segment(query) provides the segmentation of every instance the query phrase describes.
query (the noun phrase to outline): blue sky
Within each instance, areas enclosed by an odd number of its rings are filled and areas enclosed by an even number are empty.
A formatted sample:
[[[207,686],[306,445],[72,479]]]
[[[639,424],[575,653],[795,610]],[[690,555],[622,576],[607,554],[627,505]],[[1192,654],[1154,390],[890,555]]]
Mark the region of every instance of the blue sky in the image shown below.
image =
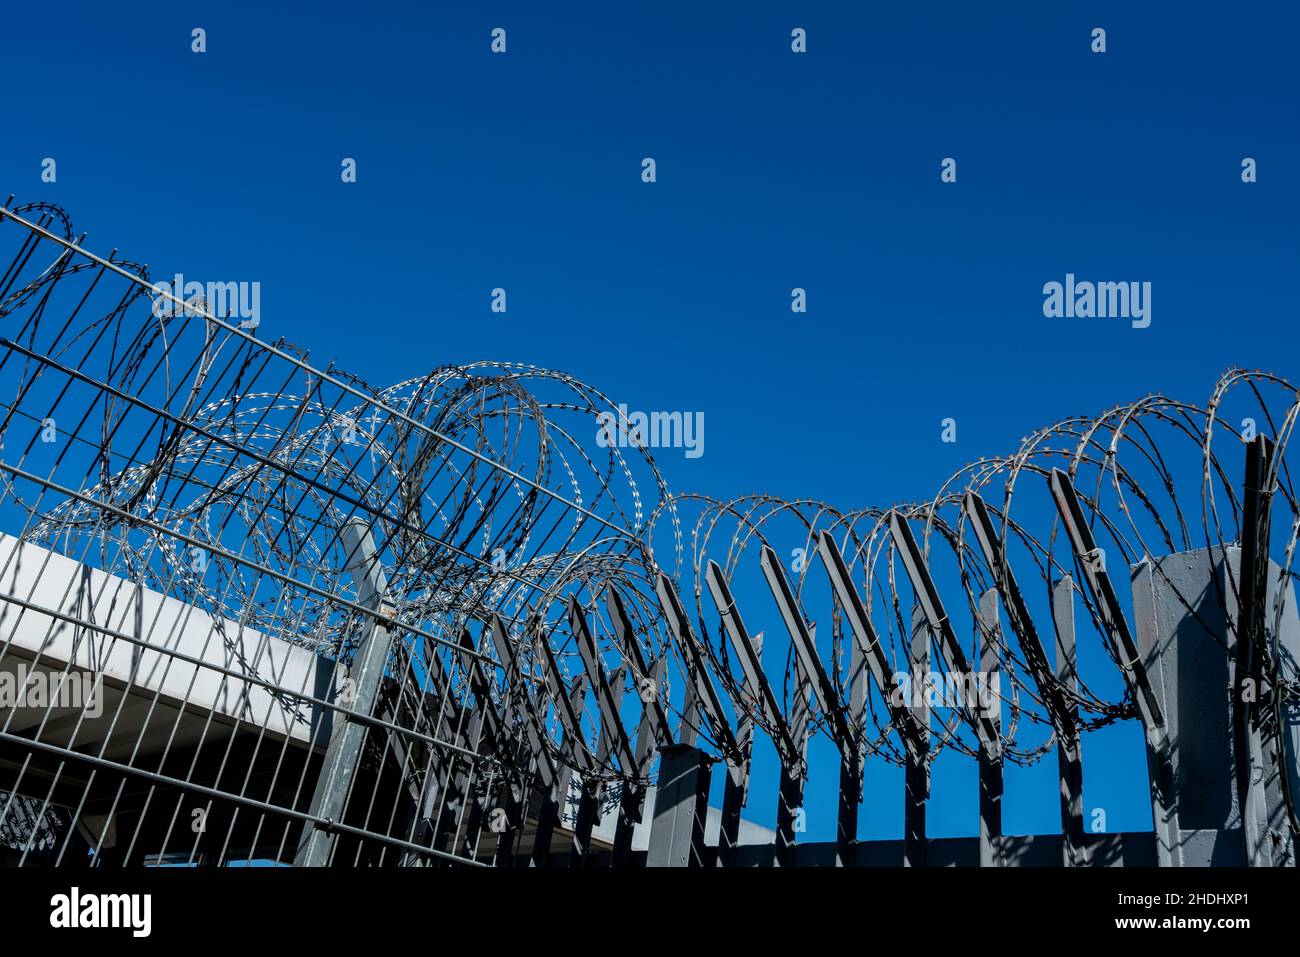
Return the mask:
[[[63,204],[95,252],[117,248],[165,279],[174,274],[261,282],[263,338],[286,337],[378,385],[449,363],[499,358],[566,370],[634,409],[703,411],[707,454],[659,456],[673,488],[728,495],[751,491],[826,499],[847,508],[925,498],[962,463],[1013,447],[1032,427],[1156,391],[1201,403],[1227,365],[1261,366],[1294,378],[1298,189],[1296,38],[1300,9],[1291,4],[814,4],[488,5],[469,11],[430,5],[313,3],[292,10],[257,3],[77,4],[9,9],[0,81],[6,91],[0,193]],[[1150,281],[1153,323],[1140,331],[1119,319],[1045,319],[1042,286],[1070,272],[1083,279]],[[1115,786],[1111,829],[1147,826],[1142,790]],[[1053,826],[1051,793],[1044,808],[1008,794],[1009,830]],[[964,796],[931,812],[935,833],[970,833],[973,803]],[[894,833],[900,797],[892,782],[865,834]],[[489,31],[507,29],[508,53],[491,55]],[[940,420],[957,418],[958,443],[940,443]],[[807,29],[808,54],[791,54],[790,30]],[[507,289],[508,313],[489,311],[492,288]],[[358,182],[340,182],[341,158],[357,159]],[[957,183],[940,183],[942,158],[957,159]],[[1107,53],[1090,53],[1090,31],[1107,29]],[[1242,158],[1258,160],[1258,183],[1241,182]],[[807,289],[808,312],[791,314],[790,292]],[[207,30],[208,53],[191,53],[192,28]],[[42,158],[58,160],[58,182],[41,182]],[[656,159],[657,183],[641,182],[641,159]],[[1099,761],[1096,788],[1112,780]]]

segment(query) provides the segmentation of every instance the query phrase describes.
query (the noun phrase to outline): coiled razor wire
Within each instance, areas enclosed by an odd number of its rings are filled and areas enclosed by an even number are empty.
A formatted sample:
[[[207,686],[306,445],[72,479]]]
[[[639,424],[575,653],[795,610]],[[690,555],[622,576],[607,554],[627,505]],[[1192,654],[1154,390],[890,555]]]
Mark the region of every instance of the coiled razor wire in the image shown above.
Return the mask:
[[[584,671],[564,607],[571,596],[594,622],[603,664],[634,690],[647,680],[617,641],[601,600],[609,587],[619,591],[646,661],[676,660],[658,693],[677,722],[696,722],[673,691],[690,669],[655,596],[655,575],[665,571],[693,601],[694,653],[707,662],[732,714],[772,733],[776,730],[738,676],[703,586],[706,565],[715,559],[729,582],[751,574],[760,547],[810,556],[796,569],[795,596],[811,593],[816,536],[827,531],[839,545],[896,671],[906,672],[915,598],[890,535],[891,514],[918,530],[927,565],[945,568],[946,609],[962,623],[974,662],[982,639],[994,642],[1002,676],[1002,751],[1012,762],[1033,763],[1054,746],[1050,716],[1018,643],[979,624],[978,603],[996,580],[961,510],[968,492],[984,498],[997,525],[999,553],[1040,603],[1064,580],[1077,583],[1081,571],[1046,492],[1053,468],[1069,474],[1097,541],[1118,567],[1197,547],[1219,554],[1241,539],[1243,440],[1254,430],[1276,443],[1266,494],[1291,521],[1273,549],[1279,587],[1292,581],[1300,513],[1286,455],[1300,408],[1300,392],[1278,374],[1232,368],[1219,379],[1204,407],[1158,395],[1053,423],[1030,434],[1008,455],[980,459],[956,471],[928,501],[856,509],[754,493],[730,499],[671,493],[648,447],[606,394],[564,373],[517,363],[472,362],[378,389],[334,366],[319,371],[289,342],[264,343],[202,302],[188,301],[160,317],[146,267],[83,251],[63,210],[38,203],[6,210],[1,220],[27,225],[13,263],[0,279],[0,328],[10,352],[0,379],[13,392],[0,423],[9,468],[0,477],[0,498],[25,520],[20,537],[72,557],[89,555],[133,581],[324,656],[350,661],[366,615],[355,604],[338,534],[361,515],[379,543],[393,619],[403,630],[399,665],[417,670],[452,650],[472,624],[475,655],[502,666],[486,632],[495,617],[507,623],[517,669],[551,708],[538,642],[546,642],[569,691]],[[68,450],[42,482],[19,482],[40,425],[60,401],[42,383],[56,369],[97,393],[89,405],[61,415]],[[1083,731],[1136,715],[1129,693],[1108,696],[1079,677],[1077,688],[1048,675],[1053,690],[1079,709]],[[807,700],[791,653],[764,668],[779,680],[784,720],[807,708],[813,733],[829,733],[830,719]],[[900,764],[904,758],[888,714],[868,695],[869,728],[860,728],[862,753]],[[846,710],[848,645],[843,610],[831,603],[827,643],[837,706]],[[973,755],[978,749],[956,710],[940,709],[930,761],[946,746]],[[1296,662],[1270,652],[1265,667],[1280,710],[1296,706]],[[1074,585],[1081,641],[1096,641],[1115,660],[1089,590]],[[576,767],[573,748],[551,714],[543,745],[559,765]],[[1280,632],[1287,588],[1277,587],[1270,609],[1273,635]],[[1213,581],[1221,602],[1240,593],[1235,574]],[[605,756],[597,774],[627,780],[634,773]],[[1199,618],[1199,600],[1166,581],[1190,615]],[[592,739],[575,743],[596,761]],[[705,721],[696,730],[719,748]]]

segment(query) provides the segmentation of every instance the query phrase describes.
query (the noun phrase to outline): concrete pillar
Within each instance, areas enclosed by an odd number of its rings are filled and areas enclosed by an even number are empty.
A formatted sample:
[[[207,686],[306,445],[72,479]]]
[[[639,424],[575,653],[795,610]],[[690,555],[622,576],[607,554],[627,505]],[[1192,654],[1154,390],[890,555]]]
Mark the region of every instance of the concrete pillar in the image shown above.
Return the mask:
[[[1178,553],[1133,565],[1134,610],[1138,647],[1166,716],[1174,768],[1176,849],[1184,866],[1246,865],[1245,831],[1235,781],[1237,754],[1233,725],[1233,692],[1237,629],[1237,611],[1232,582],[1240,582],[1240,548],[1231,546]],[[1259,798],[1255,824],[1260,827],[1268,845],[1270,864],[1294,865],[1295,859],[1283,792],[1282,761],[1287,762],[1293,799],[1300,801],[1296,757],[1300,734],[1294,705],[1271,749],[1264,742],[1265,763],[1254,786]],[[1275,630],[1273,609],[1281,569],[1269,562],[1266,632],[1272,653],[1293,660],[1300,651],[1300,623],[1292,590],[1286,585],[1281,626]]]

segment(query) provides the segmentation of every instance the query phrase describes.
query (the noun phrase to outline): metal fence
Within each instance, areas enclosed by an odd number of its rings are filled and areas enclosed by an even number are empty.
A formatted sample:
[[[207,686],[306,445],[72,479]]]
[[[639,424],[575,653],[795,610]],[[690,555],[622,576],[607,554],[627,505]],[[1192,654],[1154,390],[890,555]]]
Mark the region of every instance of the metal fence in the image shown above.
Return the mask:
[[[61,209],[9,203],[0,222],[0,372],[0,687],[11,695],[0,711],[0,861],[67,865],[188,864],[413,865],[856,863],[1211,863],[1202,850],[1229,834],[1242,863],[1294,863],[1297,639],[1291,570],[1300,521],[1285,454],[1300,404],[1295,388],[1269,373],[1226,373],[1203,408],[1158,396],[1055,424],[1026,438],[1014,454],[967,465],[928,502],[855,511],[758,495],[728,501],[670,493],[638,429],[607,396],[564,374],[509,363],[443,367],[422,378],[379,389],[333,366],[318,370],[288,341],[269,343],[210,295],[155,285],[144,266],[87,251]],[[1123,720],[1140,723],[1147,753],[1132,773],[1150,777],[1153,832],[1124,838],[1094,833],[1084,823],[1082,742],[1090,731]],[[955,849],[926,836],[929,769],[946,748],[979,763],[980,836]],[[1001,833],[1003,764],[1056,759],[1061,783],[1060,832],[1044,843]],[[877,762],[904,768],[904,840],[859,842],[858,808]],[[776,827],[755,831],[745,821],[759,744],[776,755]],[[836,841],[801,845],[806,786],[830,779],[838,800]],[[1209,725],[1179,701],[1220,679]],[[721,808],[707,808],[714,764],[724,779]],[[768,635],[748,623],[764,614],[782,626]],[[1209,684],[1186,677],[1199,655]]]

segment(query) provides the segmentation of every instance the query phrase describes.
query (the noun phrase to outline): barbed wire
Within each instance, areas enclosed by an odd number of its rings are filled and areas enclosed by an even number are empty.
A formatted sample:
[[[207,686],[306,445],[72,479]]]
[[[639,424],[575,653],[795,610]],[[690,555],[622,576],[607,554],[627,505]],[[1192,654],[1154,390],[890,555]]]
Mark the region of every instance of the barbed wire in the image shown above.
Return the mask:
[[[1002,753],[1019,764],[1036,762],[1053,747],[1055,730],[1046,691],[1077,707],[1083,731],[1136,716],[1129,693],[1080,674],[1070,681],[1039,675],[1009,630],[980,623],[979,604],[1002,572],[974,541],[966,507],[971,494],[986,502],[995,527],[997,562],[1020,580],[1044,635],[1054,590],[1064,586],[1084,612],[1077,625],[1080,649],[1100,647],[1120,672],[1103,620],[1050,498],[1049,479],[1056,468],[1069,476],[1099,547],[1117,567],[1199,547],[1220,555],[1241,538],[1243,435],[1268,434],[1276,448],[1267,493],[1290,520],[1274,556],[1278,586],[1292,581],[1300,513],[1286,455],[1300,408],[1300,393],[1278,374],[1230,368],[1201,407],[1157,394],[1041,427],[1008,455],[977,460],[956,471],[927,501],[858,508],[758,494],[726,498],[671,492],[645,440],[606,394],[566,373],[519,363],[479,362],[447,367],[380,389],[334,366],[318,370],[287,340],[265,343],[205,302],[163,295],[144,266],[83,251],[63,210],[37,203],[6,210],[3,218],[29,226],[0,285],[0,323],[8,353],[0,367],[0,382],[11,391],[0,427],[6,450],[0,497],[23,539],[75,558],[89,556],[134,582],[328,658],[350,662],[374,613],[359,606],[340,532],[359,516],[373,532],[386,581],[385,612],[403,631],[396,669],[427,678],[442,666],[448,695],[470,696],[469,675],[457,663],[467,629],[473,654],[498,668],[493,704],[504,712],[513,695],[530,695],[549,732],[539,740],[550,761],[607,781],[642,779],[649,769],[623,767],[586,717],[576,740],[554,705],[590,673],[567,614],[571,598],[594,625],[602,674],[619,677],[618,698],[645,685],[662,657],[673,660],[654,693],[667,712],[727,758],[714,721],[748,721],[772,737],[805,714],[809,734],[832,734],[837,717],[814,705],[791,642],[770,639],[762,668],[779,688],[779,715],[769,713],[744,677],[721,627],[710,623],[749,611],[760,551],[792,554],[793,592],[802,607],[830,616],[822,638],[837,710],[850,717],[852,639],[843,610],[815,569],[820,534],[837,543],[895,673],[908,673],[918,592],[904,568],[893,523],[914,529],[954,630],[974,663],[991,643],[1001,676]],[[863,753],[901,764],[905,759],[891,712],[869,693],[857,742]],[[940,707],[929,761],[946,747],[974,755],[979,748],[959,709]],[[692,600],[692,633],[676,638],[655,592],[660,571]],[[682,697],[699,659],[724,693],[728,715],[707,715]],[[1265,666],[1282,708],[1297,700],[1296,662],[1271,650]],[[641,654],[629,654],[603,602],[610,588],[623,598]],[[737,593],[736,608],[720,609],[704,594],[711,561]],[[38,452],[36,433],[55,418],[62,424],[59,452]],[[494,622],[504,622],[513,660],[503,661],[489,634]],[[1288,588],[1278,587],[1271,606],[1271,633],[1280,633]],[[1201,603],[1151,566],[1194,618]],[[1240,589],[1230,564],[1214,585],[1222,601]],[[53,240],[54,257],[45,265],[33,257]],[[540,755],[524,753],[521,768],[532,774]],[[548,661],[560,668],[559,685],[547,682]]]

